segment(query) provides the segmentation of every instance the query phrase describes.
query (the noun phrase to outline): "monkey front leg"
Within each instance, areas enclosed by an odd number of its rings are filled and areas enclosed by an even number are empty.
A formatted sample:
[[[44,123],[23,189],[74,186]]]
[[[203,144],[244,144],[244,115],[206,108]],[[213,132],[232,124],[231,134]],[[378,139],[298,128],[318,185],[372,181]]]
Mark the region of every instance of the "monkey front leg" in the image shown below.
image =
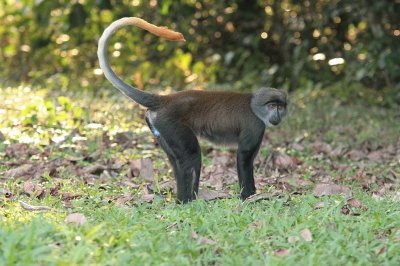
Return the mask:
[[[257,155],[262,139],[262,135],[255,137],[247,137],[243,138],[239,143],[237,154],[237,167],[241,197],[243,200],[254,194],[255,194],[256,190],[254,180],[254,176],[253,163],[256,155]]]

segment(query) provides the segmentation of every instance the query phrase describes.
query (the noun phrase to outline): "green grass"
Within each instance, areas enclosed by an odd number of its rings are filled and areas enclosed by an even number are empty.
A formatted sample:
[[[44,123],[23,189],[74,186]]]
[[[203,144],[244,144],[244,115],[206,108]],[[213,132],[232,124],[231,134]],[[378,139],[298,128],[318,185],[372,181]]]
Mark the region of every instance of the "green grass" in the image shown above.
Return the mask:
[[[158,201],[129,208],[122,208],[99,202],[93,197],[78,203],[78,210],[85,214],[90,221],[81,226],[69,225],[64,222],[64,214],[49,213],[39,214],[27,213],[15,204],[5,205],[0,230],[1,248],[0,259],[8,265],[45,265],[49,264],[66,265],[88,264],[95,265],[186,265],[190,264],[205,265],[258,265],[262,264],[285,265],[323,265],[352,264],[363,265],[374,264],[397,265],[399,261],[400,239],[400,219],[398,203],[388,197],[378,202],[362,192],[356,192],[368,209],[359,216],[346,216],[341,213],[341,203],[336,207],[334,201],[341,198],[323,199],[331,205],[322,209],[314,209],[313,205],[321,200],[310,195],[298,196],[290,200],[278,199],[250,204],[244,204],[237,199],[221,200],[212,202],[198,201],[184,206]],[[312,232],[313,238],[312,243],[301,240],[295,243],[288,243],[288,236],[297,236],[303,228],[307,228]],[[190,237],[192,230],[199,235],[213,240],[216,244],[200,244],[198,240]],[[272,253],[281,248],[287,248],[290,252],[289,257],[277,257]],[[378,255],[382,248],[386,248],[384,252]],[[57,204],[56,200],[49,203]]]
[[[354,197],[362,203],[365,208],[352,210],[352,216],[341,213],[346,200],[338,195],[320,198],[314,197],[311,188],[293,190],[302,194],[291,194],[292,190],[282,191],[282,197],[251,203],[243,203],[237,198],[238,190],[236,183],[230,192],[234,198],[209,201],[199,200],[186,205],[176,205],[172,196],[157,196],[152,203],[143,203],[136,198],[121,206],[114,201],[110,203],[105,199],[131,195],[140,197],[142,187],[127,186],[122,182],[127,173],[123,170],[109,178],[102,177],[90,182],[65,168],[57,178],[47,173],[37,180],[29,180],[47,189],[60,185],[60,192],[70,192],[81,195],[72,201],[74,209],[66,209],[60,196],[51,196],[48,192],[42,200],[23,194],[24,179],[0,180],[0,188],[11,190],[15,199],[0,198],[0,265],[400,265],[400,199],[399,180],[394,179],[389,170],[400,173],[400,162],[396,156],[380,164],[367,161],[355,162],[346,158],[334,159],[316,154],[311,146],[316,139],[334,146],[345,143],[349,149],[377,149],[397,144],[399,140],[399,107],[388,108],[359,99],[351,103],[335,100],[324,92],[303,92],[292,96],[290,115],[283,125],[267,133],[268,146],[262,147],[259,157],[264,158],[275,150],[280,150],[304,162],[288,175],[298,174],[304,179],[317,183],[314,176],[317,170],[321,177],[329,175],[335,183],[346,184],[351,188]],[[13,167],[8,164],[22,158],[7,158],[5,150],[9,144],[28,140],[34,146],[43,151],[52,136],[64,136],[75,127],[79,127],[79,134],[84,140],[69,141],[48,155],[50,159],[54,159],[91,153],[100,147],[103,132],[108,132],[113,139],[116,133],[131,130],[137,144],[127,150],[113,144],[104,151],[99,160],[130,160],[145,156],[153,159],[157,179],[171,178],[170,169],[162,152],[152,146],[152,139],[141,118],[142,110],[116,93],[108,97],[96,97],[67,95],[66,99],[59,99],[49,103],[58,96],[42,91],[29,91],[24,93],[22,88],[3,89],[0,98],[0,125],[7,141],[0,144],[1,172]],[[20,207],[19,200],[35,205],[50,206],[63,212],[30,212]],[[361,181],[353,179],[361,172],[376,176],[376,182],[364,190]],[[72,212],[83,213],[88,221],[82,225],[70,224],[64,220]],[[291,244],[287,237],[299,236],[302,229],[310,229],[313,241],[309,242],[302,239]],[[205,166],[212,164],[212,157],[206,153],[202,160]],[[300,142],[305,151],[294,150],[289,144]],[[264,187],[262,191],[279,190],[278,184]],[[283,257],[274,253],[281,249],[287,249],[290,253]],[[324,208],[316,209],[315,204],[322,201],[326,203]],[[86,166],[96,162],[86,161],[76,164]],[[40,161],[34,156],[25,158],[30,161]],[[95,122],[100,128],[88,127]],[[265,174],[257,168],[257,175]],[[224,152],[230,153],[230,149],[222,148]],[[391,187],[378,194],[387,185]],[[203,151],[210,146],[205,142]],[[46,101],[48,108],[43,112]],[[59,111],[52,113],[53,107]],[[195,231],[199,237],[193,237]]]

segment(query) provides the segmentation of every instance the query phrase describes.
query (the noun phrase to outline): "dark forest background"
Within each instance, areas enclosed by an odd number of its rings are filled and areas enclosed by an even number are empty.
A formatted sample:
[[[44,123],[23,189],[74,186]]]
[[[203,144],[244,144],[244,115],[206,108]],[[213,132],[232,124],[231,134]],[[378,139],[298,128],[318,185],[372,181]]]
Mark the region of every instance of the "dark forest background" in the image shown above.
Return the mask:
[[[29,83],[41,85],[54,84],[62,88],[78,88],[99,89],[105,80],[98,68],[96,53],[98,39],[105,27],[115,20],[125,16],[138,16],[158,25],[165,25],[183,33],[187,40],[186,44],[169,43],[138,29],[128,28],[118,31],[110,48],[110,57],[117,72],[126,80],[142,88],[172,86],[174,90],[217,84],[228,84],[235,89],[242,90],[251,89],[261,85],[287,88],[291,90],[318,85],[322,87],[338,82],[345,86],[356,83],[378,90],[389,88],[399,91],[400,71],[400,0],[368,0],[351,1],[341,0],[327,1],[319,0],[295,1],[258,0],[203,1],[189,0],[152,0],[148,1],[130,0],[90,0],[82,1],[48,0],[39,1],[27,0],[23,1],[1,1],[0,6],[0,68],[3,82]]]

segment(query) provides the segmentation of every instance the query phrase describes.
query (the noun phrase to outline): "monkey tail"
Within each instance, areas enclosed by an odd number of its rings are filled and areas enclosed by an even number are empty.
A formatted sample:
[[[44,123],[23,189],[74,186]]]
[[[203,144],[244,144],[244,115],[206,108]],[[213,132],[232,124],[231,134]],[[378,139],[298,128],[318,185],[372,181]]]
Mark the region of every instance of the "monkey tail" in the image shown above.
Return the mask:
[[[103,70],[104,74],[109,81],[124,94],[136,102],[146,107],[153,108],[159,105],[159,96],[142,91],[135,87],[129,85],[119,78],[112,69],[108,61],[107,50],[107,46],[109,39],[119,28],[130,25],[136,26],[146,30],[153,34],[171,41],[186,41],[181,33],[170,30],[165,27],[158,27],[142,19],[135,17],[125,17],[127,18],[122,18],[114,22],[106,28],[99,40],[97,53],[101,69]]]

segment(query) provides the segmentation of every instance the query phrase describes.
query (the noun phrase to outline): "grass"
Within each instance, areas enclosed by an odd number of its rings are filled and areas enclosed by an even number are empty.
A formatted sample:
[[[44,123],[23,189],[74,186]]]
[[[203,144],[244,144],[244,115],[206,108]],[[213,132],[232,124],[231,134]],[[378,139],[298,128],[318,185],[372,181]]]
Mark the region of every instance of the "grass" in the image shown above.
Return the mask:
[[[364,208],[351,210],[354,215],[345,215],[341,212],[347,200],[338,195],[315,198],[310,189],[301,190],[301,194],[293,194],[291,190],[283,191],[282,197],[251,203],[243,203],[237,198],[238,188],[234,185],[233,198],[210,201],[199,200],[186,205],[175,205],[172,198],[157,196],[152,203],[134,201],[122,206],[106,199],[139,194],[142,187],[120,185],[127,174],[123,171],[109,178],[102,178],[89,182],[66,169],[60,176],[55,177],[47,173],[34,182],[47,189],[60,185],[60,192],[72,192],[81,196],[71,201],[75,209],[64,208],[61,196],[51,196],[48,192],[44,198],[29,197],[22,192],[25,179],[8,179],[1,182],[0,187],[10,190],[15,198],[11,200],[4,197],[0,200],[0,264],[7,265],[322,265],[400,265],[400,213],[398,180],[394,180],[394,185],[377,198],[375,193],[390,175],[389,169],[400,173],[399,159],[393,158],[383,163],[355,162],[345,158],[333,160],[315,154],[311,146],[316,139],[326,142],[334,147],[343,142],[351,149],[377,149],[399,142],[398,107],[389,109],[360,99],[351,104],[335,100],[324,92],[303,92],[292,96],[291,114],[282,126],[267,133],[267,145],[260,152],[263,157],[278,149],[303,161],[302,165],[288,175],[299,173],[303,179],[312,180],[314,170],[322,171],[336,182],[350,186],[354,197],[361,202]],[[57,97],[44,91],[11,88],[2,90],[0,109],[2,116],[0,124],[7,141],[0,146],[1,162],[16,162],[19,158],[6,157],[5,150],[10,143],[26,141],[43,151],[51,138],[66,135],[74,127],[80,127],[79,139],[68,142],[48,156],[54,159],[91,153],[99,148],[103,132],[107,132],[115,139],[116,133],[131,130],[140,138],[133,140],[138,144],[128,150],[113,144],[101,155],[103,160],[125,160],[150,156],[154,162],[157,178],[171,178],[171,173],[164,154],[151,146],[152,139],[140,118],[142,111],[117,94],[108,97],[96,98],[68,95],[65,99],[51,100]],[[377,182],[368,190],[352,178],[361,170],[377,176]],[[30,212],[20,207],[19,200],[35,205],[51,206],[64,212]],[[88,221],[82,225],[67,223],[64,218],[71,212],[83,213]],[[313,240],[307,241],[299,235],[302,229],[309,229]],[[289,145],[298,141],[305,147],[304,151],[293,150]],[[212,158],[206,153],[202,163],[206,166],[212,164]],[[278,189],[278,185],[264,187],[264,191]],[[314,205],[323,200],[325,207],[318,209]],[[6,164],[0,164],[0,172],[11,167]],[[347,170],[335,169],[335,165],[347,166]],[[77,164],[90,165],[95,162],[85,161]],[[289,241],[288,237],[297,237],[298,241]],[[34,156],[27,159],[33,161],[40,160]],[[46,104],[50,107],[43,111]],[[58,111],[50,112],[53,107]]]
[[[315,209],[314,204],[321,200],[310,195],[298,196],[289,201],[277,199],[244,205],[237,199],[220,200],[212,202],[198,201],[184,206],[166,203],[160,200],[150,204],[141,204],[132,208],[122,208],[99,202],[102,195],[91,196],[87,199],[77,202],[78,210],[85,214],[89,221],[81,226],[68,225],[64,221],[66,215],[53,213],[33,214],[20,209],[16,203],[5,206],[0,232],[1,260],[9,265],[45,265],[49,264],[66,265],[186,265],[190,264],[207,265],[258,265],[262,264],[283,265],[330,265],[344,264],[349,265],[361,265],[376,264],[395,265],[399,263],[398,251],[400,247],[399,236],[400,221],[398,203],[388,198],[378,202],[359,190],[357,194],[369,209],[358,216],[344,216],[341,212],[341,202],[337,207],[335,201],[341,201],[341,198],[324,198],[331,205],[322,209]],[[308,228],[312,233],[313,239],[311,243],[301,240],[295,243],[288,243],[288,237],[295,236],[304,228]],[[216,242],[215,244],[199,243],[198,239],[191,238],[191,231]],[[286,257],[274,256],[273,252],[282,248],[288,249],[291,254]],[[57,200],[49,201],[48,204],[57,204]]]

